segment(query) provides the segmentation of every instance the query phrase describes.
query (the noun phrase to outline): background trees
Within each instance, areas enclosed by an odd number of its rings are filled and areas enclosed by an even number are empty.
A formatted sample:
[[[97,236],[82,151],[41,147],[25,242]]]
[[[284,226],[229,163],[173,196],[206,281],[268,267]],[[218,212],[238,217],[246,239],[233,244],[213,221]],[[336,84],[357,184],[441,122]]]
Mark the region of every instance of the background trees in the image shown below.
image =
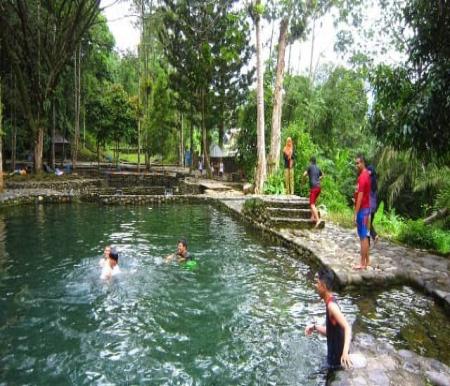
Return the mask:
[[[44,147],[44,138],[49,119],[49,109],[50,99],[58,84],[65,66],[73,54],[82,37],[93,24],[100,10],[97,0],[81,0],[77,2],[27,2],[21,0],[0,2],[0,23],[1,55],[6,57],[11,71],[14,75],[22,114],[33,137],[34,143],[34,164],[36,172],[42,169],[42,159]]]

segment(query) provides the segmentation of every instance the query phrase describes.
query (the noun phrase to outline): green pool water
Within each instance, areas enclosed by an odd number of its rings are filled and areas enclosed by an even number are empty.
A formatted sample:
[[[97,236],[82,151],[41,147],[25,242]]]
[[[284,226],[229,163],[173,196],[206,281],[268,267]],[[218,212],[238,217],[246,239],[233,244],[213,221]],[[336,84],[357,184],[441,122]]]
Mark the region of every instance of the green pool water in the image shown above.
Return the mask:
[[[323,368],[326,351],[326,340],[316,337],[306,338],[303,332],[305,325],[313,320],[324,321],[324,306],[313,289],[309,266],[295,259],[286,249],[263,242],[258,234],[211,206],[185,205],[126,207],[106,207],[84,204],[13,207],[0,213],[0,384],[33,384],[37,385],[94,384],[254,385],[265,384],[314,385],[326,383]],[[419,343],[404,332],[420,331],[420,321],[432,314],[434,323],[446,323],[446,316],[432,301],[412,291],[417,300],[413,306],[398,301],[389,303],[389,299],[402,297],[409,289],[383,292],[370,297],[347,295],[340,298],[340,305],[349,320],[357,327],[396,344],[448,362],[445,345],[431,351],[427,346],[449,338],[448,327]],[[119,249],[121,273],[108,281],[101,280],[98,262],[106,244],[112,244]],[[187,237],[190,251],[197,261],[196,269],[186,269],[176,263],[165,264],[164,257],[175,250],[179,237]],[[396,321],[400,304],[401,312],[410,316]]]

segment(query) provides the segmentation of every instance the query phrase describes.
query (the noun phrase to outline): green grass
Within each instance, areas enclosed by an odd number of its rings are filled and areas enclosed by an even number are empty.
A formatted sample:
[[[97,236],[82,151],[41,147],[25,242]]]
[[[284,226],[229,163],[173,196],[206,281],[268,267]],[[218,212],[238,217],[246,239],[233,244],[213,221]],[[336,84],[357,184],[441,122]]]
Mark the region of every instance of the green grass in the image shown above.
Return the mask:
[[[450,232],[447,230],[435,225],[427,225],[421,219],[417,220],[406,220],[394,212],[396,210],[385,211],[383,203],[381,203],[374,220],[374,225],[377,232],[381,237],[405,244],[413,247],[425,249],[444,255],[450,255]],[[347,207],[329,211],[327,217],[332,221],[346,228],[354,228],[355,226],[353,219],[354,214],[352,209]]]

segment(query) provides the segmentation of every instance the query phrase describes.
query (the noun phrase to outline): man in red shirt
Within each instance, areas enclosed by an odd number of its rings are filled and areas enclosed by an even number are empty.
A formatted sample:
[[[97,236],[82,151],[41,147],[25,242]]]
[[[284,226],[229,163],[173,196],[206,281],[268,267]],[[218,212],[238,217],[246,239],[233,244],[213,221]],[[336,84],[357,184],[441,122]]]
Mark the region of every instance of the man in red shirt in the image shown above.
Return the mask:
[[[361,155],[356,156],[356,165],[359,175],[357,180],[357,184],[355,192],[355,206],[354,221],[357,227],[358,235],[360,239],[361,251],[360,249],[361,260],[360,264],[353,267],[356,269],[366,269],[369,265],[369,248],[370,226],[370,201],[371,181],[370,176],[365,166],[365,158]]]

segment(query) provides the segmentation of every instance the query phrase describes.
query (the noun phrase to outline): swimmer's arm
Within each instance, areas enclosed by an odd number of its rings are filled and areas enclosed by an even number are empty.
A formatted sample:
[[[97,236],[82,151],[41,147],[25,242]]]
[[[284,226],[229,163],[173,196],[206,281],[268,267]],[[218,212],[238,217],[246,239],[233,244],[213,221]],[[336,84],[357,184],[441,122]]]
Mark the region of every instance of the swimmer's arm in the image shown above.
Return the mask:
[[[171,254],[167,256],[166,255],[165,262],[169,262],[173,260],[175,256],[175,253]]]
[[[305,329],[305,335],[310,335],[315,331],[316,331],[321,335],[326,336],[326,326],[320,325],[314,324],[316,323],[308,325]]]

